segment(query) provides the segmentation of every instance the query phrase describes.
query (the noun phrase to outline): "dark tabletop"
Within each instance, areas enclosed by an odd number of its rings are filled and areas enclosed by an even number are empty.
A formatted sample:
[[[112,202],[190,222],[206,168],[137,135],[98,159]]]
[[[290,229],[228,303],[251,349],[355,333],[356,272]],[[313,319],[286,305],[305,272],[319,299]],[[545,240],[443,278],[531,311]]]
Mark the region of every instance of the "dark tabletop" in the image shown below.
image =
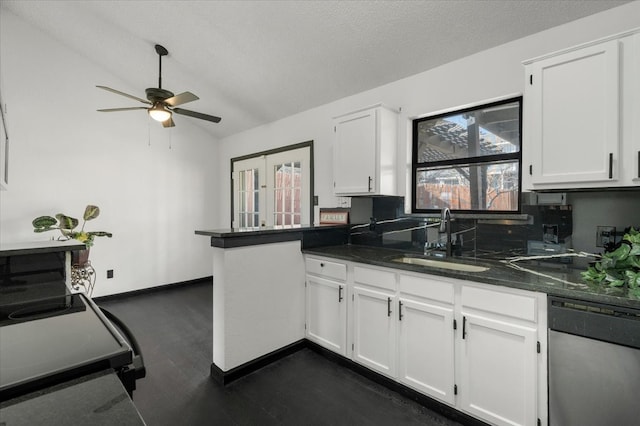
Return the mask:
[[[146,425],[116,374],[111,370],[106,370],[39,391],[0,403],[0,424],[8,426],[29,425],[90,425],[94,426],[105,425],[133,426]]]

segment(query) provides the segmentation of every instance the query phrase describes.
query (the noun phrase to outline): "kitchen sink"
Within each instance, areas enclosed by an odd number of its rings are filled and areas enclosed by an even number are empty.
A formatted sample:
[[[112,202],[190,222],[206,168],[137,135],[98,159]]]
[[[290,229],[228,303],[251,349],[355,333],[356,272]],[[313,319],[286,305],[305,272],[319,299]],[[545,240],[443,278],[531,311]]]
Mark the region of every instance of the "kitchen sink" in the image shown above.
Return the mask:
[[[460,271],[467,272],[483,272],[489,270],[489,268],[484,266],[472,265],[461,263],[457,263],[417,257],[404,256],[396,258],[390,260],[394,262],[410,264],[431,267]]]

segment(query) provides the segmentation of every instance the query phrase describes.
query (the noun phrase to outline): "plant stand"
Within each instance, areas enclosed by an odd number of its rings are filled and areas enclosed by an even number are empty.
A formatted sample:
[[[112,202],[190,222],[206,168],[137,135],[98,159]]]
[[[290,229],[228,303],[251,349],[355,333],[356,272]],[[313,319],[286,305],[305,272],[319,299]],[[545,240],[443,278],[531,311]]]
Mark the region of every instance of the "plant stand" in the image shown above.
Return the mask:
[[[73,252],[72,256],[71,275],[71,285],[74,290],[78,291],[81,286],[88,297],[91,297],[95,285],[96,277],[96,272],[88,259],[89,257],[89,249]]]
[[[91,264],[89,260],[85,264],[81,265],[75,264],[71,266],[71,285],[74,290],[79,290],[81,286],[88,297],[91,297],[95,285],[96,277],[95,269],[94,269]]]

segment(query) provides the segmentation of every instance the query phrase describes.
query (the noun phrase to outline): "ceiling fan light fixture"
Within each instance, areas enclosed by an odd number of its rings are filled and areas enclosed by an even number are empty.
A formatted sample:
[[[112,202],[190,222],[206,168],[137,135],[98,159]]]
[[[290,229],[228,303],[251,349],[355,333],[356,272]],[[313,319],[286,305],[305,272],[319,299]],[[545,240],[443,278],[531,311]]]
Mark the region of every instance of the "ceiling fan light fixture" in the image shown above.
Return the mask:
[[[152,108],[149,109],[149,114],[154,121],[163,122],[171,118],[171,112],[163,107],[162,103],[158,103],[154,104]]]

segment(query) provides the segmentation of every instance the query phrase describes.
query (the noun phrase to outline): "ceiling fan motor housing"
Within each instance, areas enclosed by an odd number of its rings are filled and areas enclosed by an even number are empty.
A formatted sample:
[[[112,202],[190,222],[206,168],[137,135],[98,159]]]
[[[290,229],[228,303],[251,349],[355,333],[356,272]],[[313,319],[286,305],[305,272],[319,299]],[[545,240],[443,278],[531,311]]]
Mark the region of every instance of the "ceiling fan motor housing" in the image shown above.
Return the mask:
[[[148,88],[145,90],[147,99],[151,102],[154,103],[158,101],[163,101],[174,96],[172,92],[164,89],[158,88]]]

